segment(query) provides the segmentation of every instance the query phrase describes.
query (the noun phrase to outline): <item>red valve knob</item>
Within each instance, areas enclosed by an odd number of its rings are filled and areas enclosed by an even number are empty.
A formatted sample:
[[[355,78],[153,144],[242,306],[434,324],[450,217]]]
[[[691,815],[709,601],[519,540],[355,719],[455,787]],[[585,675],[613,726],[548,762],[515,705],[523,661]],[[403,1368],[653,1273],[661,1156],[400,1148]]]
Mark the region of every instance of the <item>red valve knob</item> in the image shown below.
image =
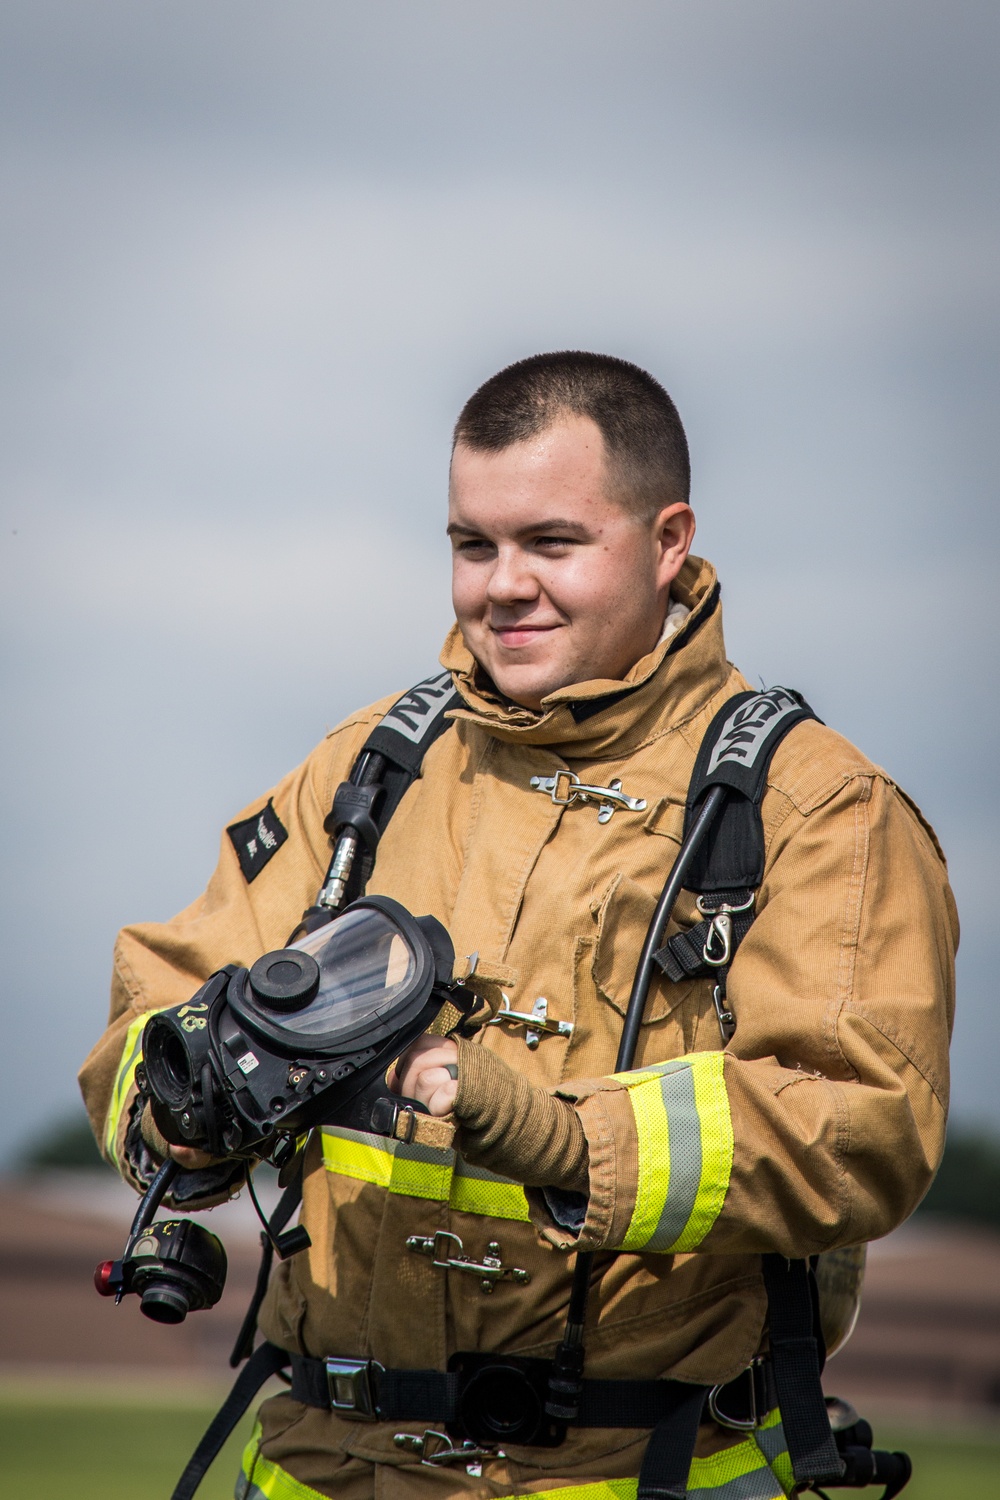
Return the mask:
[[[111,1283],[115,1264],[113,1260],[105,1260],[96,1267],[94,1274],[94,1285],[99,1295],[107,1297],[116,1295],[117,1287]]]

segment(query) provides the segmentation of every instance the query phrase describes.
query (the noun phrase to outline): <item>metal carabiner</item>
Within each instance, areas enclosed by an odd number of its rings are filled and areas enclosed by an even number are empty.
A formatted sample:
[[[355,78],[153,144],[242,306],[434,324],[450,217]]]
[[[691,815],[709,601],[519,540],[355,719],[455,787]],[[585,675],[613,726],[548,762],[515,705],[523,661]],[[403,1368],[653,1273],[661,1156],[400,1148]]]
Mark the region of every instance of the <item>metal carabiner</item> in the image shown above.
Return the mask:
[[[749,910],[754,904],[756,894],[752,891],[747,900],[737,905],[722,901],[715,906],[707,906],[705,896],[699,896],[696,901],[696,908],[702,916],[711,919],[702,952],[702,960],[707,966],[721,968],[729,965],[732,955],[733,924],[731,915]]]

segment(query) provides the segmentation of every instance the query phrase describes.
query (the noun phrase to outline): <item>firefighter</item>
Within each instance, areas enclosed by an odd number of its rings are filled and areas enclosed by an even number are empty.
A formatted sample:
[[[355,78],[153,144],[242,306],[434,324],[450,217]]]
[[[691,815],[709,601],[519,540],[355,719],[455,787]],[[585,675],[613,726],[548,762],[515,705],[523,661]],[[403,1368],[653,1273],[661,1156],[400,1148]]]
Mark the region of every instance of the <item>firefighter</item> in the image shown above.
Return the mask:
[[[586,1324],[586,1379],[727,1385],[768,1348],[761,1256],[807,1257],[882,1237],[911,1213],[931,1181],[944,1143],[957,921],[943,856],[931,827],[888,775],[816,718],[797,724],[775,751],[763,795],[764,874],[728,977],[723,1031],[715,975],[657,973],[630,1070],[613,1070],[633,973],[654,906],[683,838],[687,791],[703,736],[724,703],[749,685],[726,658],[718,584],[712,565],[694,556],[687,445],[674,405],[653,377],[620,359],[574,352],[533,357],[500,372],[471,397],[457,423],[448,502],[456,621],[439,658],[461,698],[383,834],[367,889],[439,918],[451,935],[461,970],[494,994],[495,1019],[470,1038],[423,1037],[397,1062],[389,1083],[430,1111],[415,1144],[327,1125],[312,1132],[304,1159],[302,1216],[312,1248],[279,1265],[259,1321],[265,1339],[305,1361],[340,1360],[350,1369],[444,1371],[457,1351],[551,1358],[564,1332],[574,1258],[595,1251]],[[215,969],[281,946],[322,883],[331,845],[323,826],[336,789],[396,694],[345,719],[294,772],[243,811],[222,837],[219,863],[205,893],[170,922],[126,927],[115,950],[110,1024],[80,1074],[93,1126],[108,1157],[136,1189],[146,1186],[169,1148],[182,1166],[172,1201],[205,1208],[238,1190],[243,1167],[163,1142],[134,1086],[143,1022],[153,1010],[182,1003]],[[236,1495],[291,1500],[543,1495],[588,1500],[635,1497],[649,1425],[573,1426],[559,1445],[459,1443],[439,1423],[373,1416],[298,1389],[263,1402]],[[703,1415],[687,1483],[715,1500],[771,1500],[794,1490],[778,1409],[765,1398],[747,1429]],[[669,932],[694,931],[704,914],[684,892]]]

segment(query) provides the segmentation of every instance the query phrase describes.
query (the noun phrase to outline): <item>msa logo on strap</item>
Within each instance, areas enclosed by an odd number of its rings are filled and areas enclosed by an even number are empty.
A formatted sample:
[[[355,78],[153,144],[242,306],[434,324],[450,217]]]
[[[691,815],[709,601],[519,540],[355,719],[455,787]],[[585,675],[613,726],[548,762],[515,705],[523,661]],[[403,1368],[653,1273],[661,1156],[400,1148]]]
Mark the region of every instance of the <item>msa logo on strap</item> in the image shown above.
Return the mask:
[[[759,755],[769,740],[774,729],[792,714],[803,716],[803,705],[792,693],[780,686],[756,695],[738,706],[722,726],[717,737],[705,775],[706,780],[722,765],[737,765],[748,771],[752,770]]]
[[[265,808],[247,819],[229,826],[226,831],[233,845],[244,877],[248,883],[252,882],[289,836],[274,809],[273,802],[269,800]]]
[[[419,744],[431,728],[439,712],[454,693],[451,672],[445,671],[423,681],[411,689],[388,710],[381,722],[382,726],[400,735],[415,745]]]

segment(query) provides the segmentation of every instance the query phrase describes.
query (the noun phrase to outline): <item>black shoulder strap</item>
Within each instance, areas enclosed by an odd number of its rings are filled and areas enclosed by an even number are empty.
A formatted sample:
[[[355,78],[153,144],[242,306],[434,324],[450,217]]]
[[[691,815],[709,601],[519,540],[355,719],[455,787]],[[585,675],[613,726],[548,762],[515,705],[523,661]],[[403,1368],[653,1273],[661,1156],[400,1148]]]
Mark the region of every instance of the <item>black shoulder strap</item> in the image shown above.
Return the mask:
[[[727,799],[689,870],[684,887],[697,894],[704,919],[689,930],[672,935],[654,957],[671,982],[712,974],[720,981],[716,1001],[724,1042],[732,1033],[733,1017],[724,1007],[726,972],[753,919],[754,896],[763,878],[765,851],[761,806],[771,760],[781,741],[800,721],[818,718],[798,693],[779,686],[763,692],[744,691],[728,699],[714,717],[701,742],[688,790],[685,818],[685,836],[712,786],[727,787]]]
[[[381,755],[387,763],[382,779],[385,791],[374,817],[379,833],[383,832],[407,789],[417,777],[428,749],[451,724],[445,715],[460,705],[461,699],[454,687],[450,671],[445,671],[423,680],[400,697],[371,732],[355,764],[356,771],[363,758],[371,754]]]
[[[450,672],[444,671],[423,680],[398,698],[372,730],[355,760],[349,778],[338,786],[324,828],[334,841],[334,851],[316,903],[305,911],[289,942],[327,922],[339,910],[363,894],[373,869],[377,845],[407,789],[418,776],[427,750],[451,724],[445,715],[462,702],[454,687]],[[344,833],[356,835],[357,855],[352,854],[346,886],[340,885],[332,909],[326,898],[336,872],[340,842]]]
[[[772,757],[787,733],[801,721],[818,717],[798,693],[779,686],[763,692],[745,691],[730,698],[715,715],[701,743],[688,791],[685,822],[685,834],[711,786],[723,785],[731,789],[725,805],[693,863],[685,887],[697,893],[758,887],[764,875],[764,836],[760,809]]]

